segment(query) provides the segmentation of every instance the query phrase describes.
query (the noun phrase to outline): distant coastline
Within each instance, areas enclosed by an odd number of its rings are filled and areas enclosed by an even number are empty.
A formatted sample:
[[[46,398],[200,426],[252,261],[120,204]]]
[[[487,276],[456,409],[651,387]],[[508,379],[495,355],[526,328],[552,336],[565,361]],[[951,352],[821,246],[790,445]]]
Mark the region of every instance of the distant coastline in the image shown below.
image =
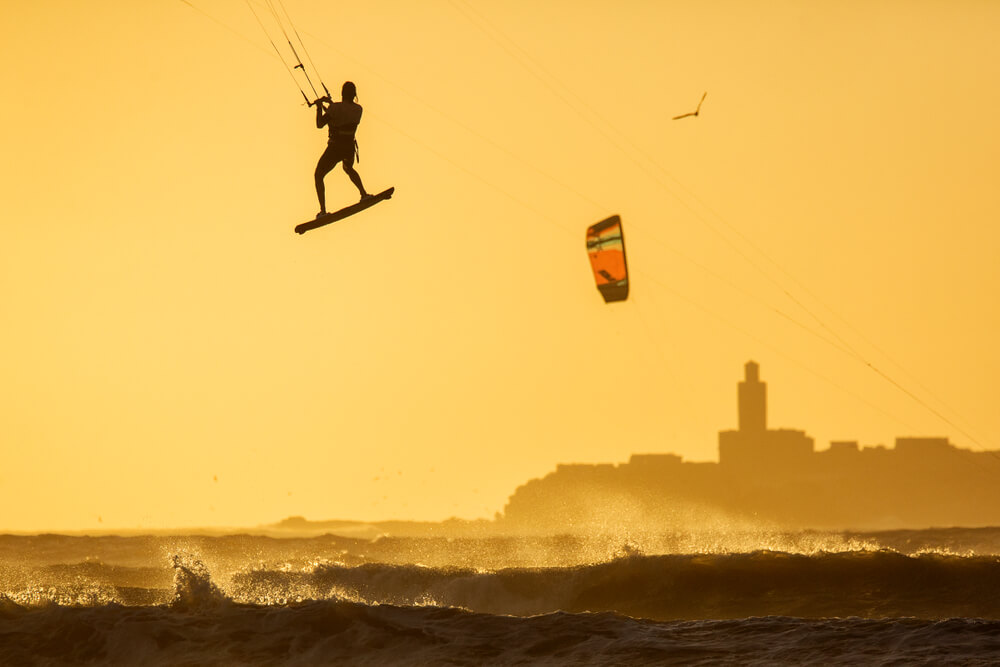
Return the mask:
[[[689,462],[671,453],[633,454],[628,462],[616,464],[559,464],[552,473],[519,486],[495,520],[420,522],[395,521],[373,522],[340,521],[310,522],[300,517],[287,519],[273,527],[280,531],[311,533],[324,529],[344,535],[479,536],[490,534],[607,534],[616,532],[798,530],[839,531],[888,531],[954,527],[1000,527],[1000,451],[974,451],[957,447],[944,437],[898,437],[893,448],[881,445],[862,447],[855,441],[833,441],[828,449],[816,451],[814,440],[802,430],[767,427],[767,390],[757,363],[749,360],[737,388],[738,428],[719,431],[719,462]]]
[[[749,360],[737,389],[738,428],[719,432],[719,462],[690,462],[672,453],[636,453],[625,463],[582,464],[565,462],[543,477],[529,480],[514,490],[503,510],[494,519],[398,520],[365,521],[346,519],[310,520],[298,515],[274,523],[249,527],[134,528],[28,532],[3,531],[10,535],[59,534],[73,536],[201,535],[212,536],[243,534],[277,537],[308,537],[330,533],[348,538],[411,537],[473,538],[526,535],[597,535],[684,532],[822,531],[865,534],[888,531],[1000,527],[1000,451],[974,451],[957,447],[944,437],[898,437],[893,448],[880,445],[862,447],[855,441],[833,441],[827,449],[816,451],[813,439],[802,430],[767,428],[767,385],[761,381],[759,365]]]
[[[623,464],[562,464],[546,477],[527,482],[516,490],[504,508],[503,520],[511,528],[547,532],[564,525],[571,532],[603,532],[623,523],[641,529],[767,526],[774,529],[861,530],[921,529],[937,526],[1000,526],[1000,451],[971,451],[954,446],[944,437],[899,437],[893,449],[884,446],[860,447],[857,441],[834,441],[827,450],[815,451],[814,440],[801,430],[767,428],[767,385],[761,381],[759,365],[749,360],[737,391],[739,428],[719,432],[719,463],[693,463],[673,454],[636,454]]]

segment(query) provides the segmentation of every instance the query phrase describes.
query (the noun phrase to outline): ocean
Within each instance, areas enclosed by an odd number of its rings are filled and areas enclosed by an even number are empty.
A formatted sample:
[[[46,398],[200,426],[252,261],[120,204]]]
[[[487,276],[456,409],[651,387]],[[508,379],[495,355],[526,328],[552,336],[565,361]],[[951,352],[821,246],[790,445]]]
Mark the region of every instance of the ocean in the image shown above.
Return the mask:
[[[187,535],[0,535],[0,664],[303,665],[330,664],[427,665],[860,664],[1000,664],[1000,528],[954,529],[868,533],[776,532],[660,533],[594,538],[571,536],[394,537],[278,536],[271,534]]]

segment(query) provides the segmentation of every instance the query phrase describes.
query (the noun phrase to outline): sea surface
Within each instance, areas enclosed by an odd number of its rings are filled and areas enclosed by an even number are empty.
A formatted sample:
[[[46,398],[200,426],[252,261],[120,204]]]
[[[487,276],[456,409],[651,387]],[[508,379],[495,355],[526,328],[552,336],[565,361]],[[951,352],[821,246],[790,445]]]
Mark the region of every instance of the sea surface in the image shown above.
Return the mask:
[[[1000,528],[952,529],[871,533],[769,532],[648,533],[609,537],[380,537],[234,535],[0,535],[0,665],[64,664],[181,665],[220,664],[369,664],[374,665],[641,664],[1000,664]]]

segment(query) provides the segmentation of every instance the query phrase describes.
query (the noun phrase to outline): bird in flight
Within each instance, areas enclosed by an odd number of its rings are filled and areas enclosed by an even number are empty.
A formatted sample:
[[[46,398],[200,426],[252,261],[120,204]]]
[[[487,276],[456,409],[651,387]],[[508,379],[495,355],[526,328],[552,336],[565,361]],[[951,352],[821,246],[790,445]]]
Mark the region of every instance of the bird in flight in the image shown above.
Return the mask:
[[[707,91],[706,91],[699,102],[697,107],[695,111],[687,113],[674,117],[673,120],[681,119],[687,117],[697,117],[699,114],[701,106],[704,100],[707,95]]]

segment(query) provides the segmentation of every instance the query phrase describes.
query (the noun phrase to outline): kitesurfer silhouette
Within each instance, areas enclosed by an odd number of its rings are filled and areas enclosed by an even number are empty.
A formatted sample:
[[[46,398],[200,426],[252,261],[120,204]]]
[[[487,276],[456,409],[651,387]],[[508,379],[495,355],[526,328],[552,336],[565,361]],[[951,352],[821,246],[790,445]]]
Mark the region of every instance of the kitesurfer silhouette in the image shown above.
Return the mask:
[[[357,146],[355,134],[361,119],[363,108],[356,102],[357,94],[355,83],[348,81],[342,85],[342,101],[334,103],[329,97],[318,98],[314,103],[317,107],[316,120],[316,128],[328,127],[329,135],[328,146],[319,159],[315,171],[315,184],[320,207],[317,217],[326,214],[325,189],[324,178],[339,162],[343,162],[343,169],[360,192],[362,201],[371,196],[365,189],[360,176],[354,168]]]

